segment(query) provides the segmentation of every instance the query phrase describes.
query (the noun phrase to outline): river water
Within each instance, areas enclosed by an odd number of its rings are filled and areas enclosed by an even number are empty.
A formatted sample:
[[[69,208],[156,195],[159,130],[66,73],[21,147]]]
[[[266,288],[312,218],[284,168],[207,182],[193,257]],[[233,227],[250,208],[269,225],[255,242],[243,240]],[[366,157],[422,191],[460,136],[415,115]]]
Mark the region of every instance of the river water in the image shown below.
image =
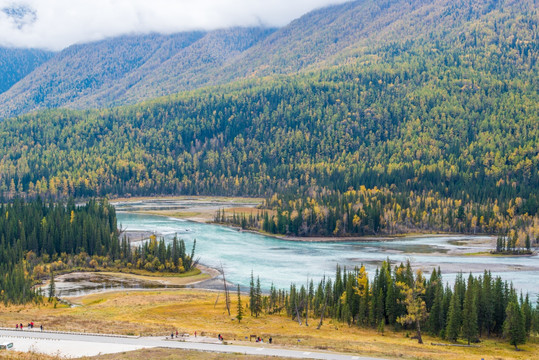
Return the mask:
[[[433,267],[440,267],[445,281],[452,282],[458,272],[480,274],[486,269],[506,280],[513,282],[514,286],[536,298],[539,292],[539,256],[513,257],[497,257],[462,255],[466,252],[470,253],[490,251],[493,245],[493,239],[489,237],[457,235],[408,237],[390,241],[334,242],[307,242],[289,241],[221,226],[194,222],[168,217],[126,212],[119,205],[117,215],[119,224],[128,231],[152,232],[169,240],[175,236],[184,239],[189,251],[196,238],[196,255],[202,264],[216,268],[223,267],[228,281],[246,288],[249,284],[251,272],[260,277],[262,287],[268,290],[272,283],[279,288],[288,288],[290,283],[305,284],[311,278],[316,282],[324,276],[334,276],[337,263],[351,269],[362,264],[372,273],[380,263],[388,258],[393,264],[403,262],[410,259],[414,267],[420,267],[429,274]]]

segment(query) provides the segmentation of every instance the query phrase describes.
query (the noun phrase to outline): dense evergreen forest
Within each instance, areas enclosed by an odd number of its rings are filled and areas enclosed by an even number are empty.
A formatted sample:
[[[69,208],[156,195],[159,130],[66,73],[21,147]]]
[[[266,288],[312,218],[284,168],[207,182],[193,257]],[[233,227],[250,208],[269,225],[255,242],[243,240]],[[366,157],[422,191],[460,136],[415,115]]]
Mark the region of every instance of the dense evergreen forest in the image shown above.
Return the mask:
[[[40,112],[0,122],[0,190],[7,196],[86,197],[108,195],[196,194],[259,196],[267,197],[268,221],[251,221],[251,227],[277,233],[304,235],[344,235],[396,233],[414,230],[498,233],[518,238],[520,247],[528,235],[534,243],[539,236],[539,144],[539,95],[537,23],[536,9],[528,3],[489,9],[487,18],[479,10],[459,2],[451,10],[452,17],[467,19],[466,26],[444,34],[424,33],[415,40],[387,42],[351,51],[355,54],[346,64],[288,76],[275,76],[203,89],[128,107],[82,112],[59,110]]]
[[[352,326],[371,327],[382,333],[387,325],[395,329],[412,329],[421,343],[421,331],[452,341],[463,340],[469,343],[478,342],[481,337],[502,336],[515,347],[525,342],[530,333],[539,331],[539,302],[534,306],[527,295],[518,294],[511,285],[485,271],[483,275],[475,277],[470,274],[466,280],[462,273],[458,275],[453,287],[444,284],[440,270],[434,269],[428,280],[420,270],[413,272],[410,262],[392,267],[389,261],[384,261],[381,268],[376,269],[374,277],[370,277],[363,266],[350,272],[337,266],[335,278],[324,278],[317,285],[312,281],[302,286],[292,285],[289,291],[275,289],[272,285],[269,295],[263,295],[260,291],[260,282],[251,277],[249,309],[252,316],[258,316],[263,312],[270,314],[284,312],[301,325],[322,326],[324,320],[329,318]],[[313,318],[321,320],[313,323]]]
[[[137,269],[151,271],[187,272],[195,265],[194,257],[195,247],[187,254],[183,240],[175,239],[167,246],[162,238],[159,242],[155,237],[133,250],[125,237],[120,241],[114,207],[104,200],[90,200],[85,205],[77,206],[72,199],[66,204],[45,202],[39,199],[27,202],[20,199],[16,199],[9,203],[0,205],[0,301],[7,303],[22,303],[40,299],[33,289],[35,282],[49,276],[53,272],[102,268]]]

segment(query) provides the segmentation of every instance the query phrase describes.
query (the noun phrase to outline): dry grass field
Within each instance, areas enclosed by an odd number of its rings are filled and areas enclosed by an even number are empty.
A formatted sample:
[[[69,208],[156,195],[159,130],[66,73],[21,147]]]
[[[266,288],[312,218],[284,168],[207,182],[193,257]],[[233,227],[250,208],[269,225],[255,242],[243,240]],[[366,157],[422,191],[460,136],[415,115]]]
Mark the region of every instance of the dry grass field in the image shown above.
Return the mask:
[[[156,335],[165,336],[173,330],[193,335],[196,330],[199,335],[214,337],[220,334],[230,343],[241,343],[246,341],[244,337],[255,334],[267,340],[272,335],[275,346],[311,349],[319,349],[393,358],[424,359],[532,359],[539,351],[539,347],[536,339],[521,347],[523,351],[516,352],[511,345],[498,340],[484,340],[477,348],[468,348],[431,345],[431,342],[441,343],[441,339],[426,337],[424,346],[407,337],[405,332],[394,332],[386,328],[384,336],[371,329],[362,329],[326,320],[320,330],[316,329],[318,319],[309,319],[309,326],[301,326],[284,315],[263,315],[258,318],[247,316],[239,323],[234,318],[236,310],[236,295],[231,304],[232,317],[228,315],[225,307],[223,294],[210,291],[183,289],[174,290],[114,292],[91,295],[70,299],[77,306],[71,307],[63,305],[55,307],[49,303],[32,306],[11,306],[0,310],[0,325],[10,327],[17,323],[26,323],[33,321],[37,324],[43,324],[45,329],[142,335]],[[248,298],[244,297],[243,304],[248,303]]]
[[[169,349],[157,348],[155,349],[145,349],[118,354],[103,355],[98,357],[84,358],[80,360],[92,360],[96,359],[103,360],[146,360],[150,359],[171,360],[254,360],[271,360],[290,359],[286,358],[263,356],[255,356],[240,354],[225,354],[194,351],[190,351],[175,349]]]
[[[83,357],[76,360],[146,360],[150,359],[169,360],[259,360],[272,360],[289,359],[287,358],[260,356],[253,356],[241,354],[227,354],[192,351],[177,349],[152,348],[154,349],[145,349],[134,351],[114,354],[100,355],[93,357]],[[9,351],[5,352],[0,352],[0,360],[64,360],[64,358],[57,356],[52,356],[34,353],[27,353]]]
[[[0,359],[5,360],[58,360],[63,359],[57,356],[52,356],[35,353],[27,353],[15,351],[7,350],[9,351],[0,351]]]

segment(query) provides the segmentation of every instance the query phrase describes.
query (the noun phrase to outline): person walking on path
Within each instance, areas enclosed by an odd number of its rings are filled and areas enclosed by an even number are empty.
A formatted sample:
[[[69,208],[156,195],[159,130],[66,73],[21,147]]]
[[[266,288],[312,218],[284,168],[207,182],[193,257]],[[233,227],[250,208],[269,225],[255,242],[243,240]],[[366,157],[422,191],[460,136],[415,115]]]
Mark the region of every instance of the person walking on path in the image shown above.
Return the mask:
[[[197,337],[197,331],[194,332],[195,338]]]

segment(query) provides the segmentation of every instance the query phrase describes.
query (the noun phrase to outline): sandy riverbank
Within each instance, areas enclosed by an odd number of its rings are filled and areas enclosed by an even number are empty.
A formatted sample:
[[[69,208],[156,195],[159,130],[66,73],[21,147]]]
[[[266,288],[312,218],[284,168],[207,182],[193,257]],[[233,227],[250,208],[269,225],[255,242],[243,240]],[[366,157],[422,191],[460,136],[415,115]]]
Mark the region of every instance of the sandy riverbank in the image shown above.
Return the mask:
[[[287,241],[310,242],[359,242],[382,241],[390,241],[400,239],[411,236],[416,236],[416,234],[408,234],[398,235],[388,236],[390,235],[382,236],[345,236],[341,237],[321,236],[308,236],[304,237],[296,236],[282,235],[266,233],[261,231],[251,230],[243,230],[237,227],[232,227],[239,231],[248,232],[252,233],[271,237]],[[219,225],[231,227],[225,224],[219,224]],[[439,236],[437,235],[427,235],[430,236]]]
[[[88,295],[93,293],[112,292],[116,291],[129,290],[133,291],[137,290],[160,289],[170,289],[188,287],[213,289],[218,288],[218,284],[222,284],[222,280],[216,279],[221,273],[217,270],[197,263],[197,270],[186,274],[161,274],[157,273],[148,275],[115,271],[104,271],[72,272],[60,275],[55,278],[56,295],[63,299]],[[47,282],[40,286],[46,294],[47,293],[49,284]]]
[[[111,204],[115,206],[118,211],[122,211],[172,217],[197,222],[212,222],[218,210],[224,210],[227,214],[238,213],[255,213],[259,211],[257,207],[262,204],[263,199],[259,198],[204,196],[178,196],[176,197],[153,197],[121,198],[110,200]]]
[[[160,235],[152,232],[144,231],[125,231],[121,233],[120,238],[126,237],[127,239],[132,245],[145,240],[149,239],[151,235],[155,235],[158,236]]]

